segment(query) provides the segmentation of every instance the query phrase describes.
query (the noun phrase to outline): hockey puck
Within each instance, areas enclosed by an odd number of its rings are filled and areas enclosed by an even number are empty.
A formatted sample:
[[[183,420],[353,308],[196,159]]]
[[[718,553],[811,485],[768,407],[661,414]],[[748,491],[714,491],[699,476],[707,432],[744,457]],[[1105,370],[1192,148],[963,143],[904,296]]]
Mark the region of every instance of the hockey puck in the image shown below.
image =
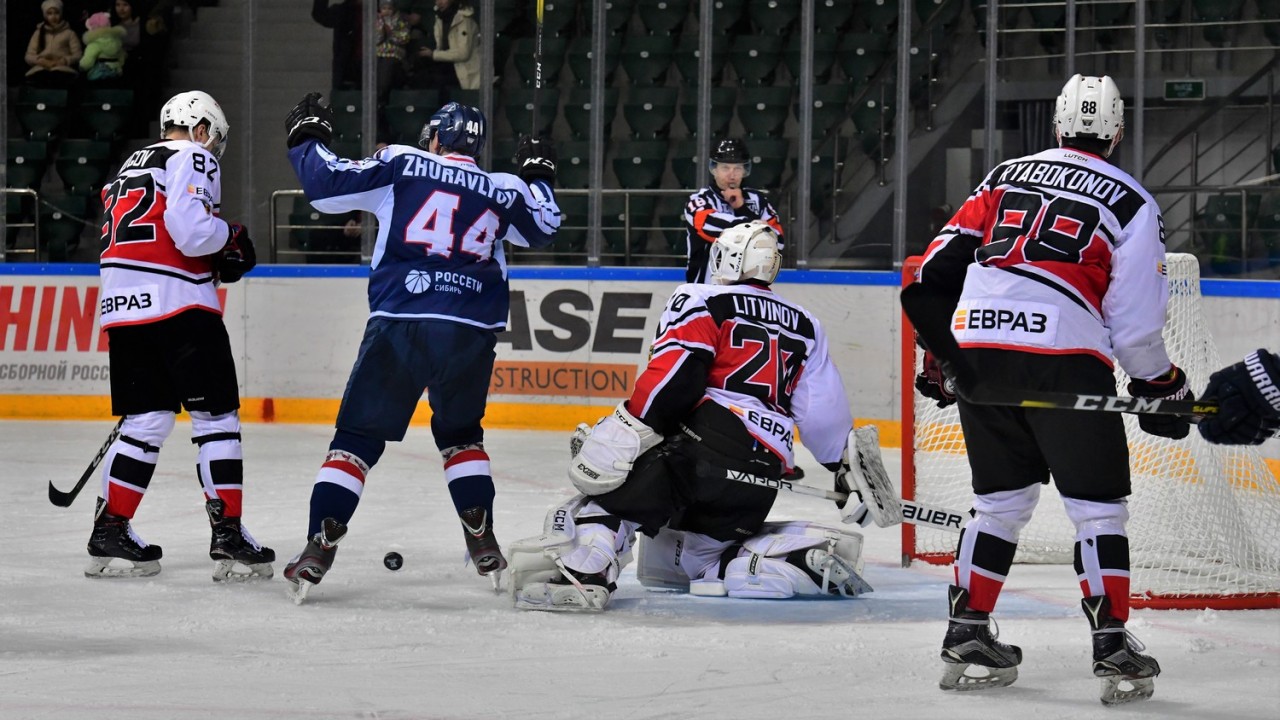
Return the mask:
[[[397,571],[403,567],[403,557],[397,552],[392,551],[387,553],[384,557],[384,565],[388,570]]]

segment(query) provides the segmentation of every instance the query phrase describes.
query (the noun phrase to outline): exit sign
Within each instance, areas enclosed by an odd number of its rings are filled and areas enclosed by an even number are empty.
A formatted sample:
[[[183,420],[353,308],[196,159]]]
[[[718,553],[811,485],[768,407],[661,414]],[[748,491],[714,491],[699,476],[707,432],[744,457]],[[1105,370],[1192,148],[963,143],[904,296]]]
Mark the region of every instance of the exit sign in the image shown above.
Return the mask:
[[[1178,80],[1165,80],[1164,85],[1164,99],[1172,101],[1195,101],[1204,100],[1206,96],[1206,85],[1204,79],[1182,79]]]

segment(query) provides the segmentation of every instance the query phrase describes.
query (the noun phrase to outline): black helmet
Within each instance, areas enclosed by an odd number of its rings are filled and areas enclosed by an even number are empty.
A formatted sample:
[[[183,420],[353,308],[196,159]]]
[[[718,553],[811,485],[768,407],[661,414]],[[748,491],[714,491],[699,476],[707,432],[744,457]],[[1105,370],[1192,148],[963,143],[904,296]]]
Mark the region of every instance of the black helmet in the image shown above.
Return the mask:
[[[752,162],[751,156],[744,141],[736,138],[729,138],[716,141],[711,150],[708,164],[709,170],[713,171],[718,163],[740,164],[744,166],[744,177],[750,174]]]

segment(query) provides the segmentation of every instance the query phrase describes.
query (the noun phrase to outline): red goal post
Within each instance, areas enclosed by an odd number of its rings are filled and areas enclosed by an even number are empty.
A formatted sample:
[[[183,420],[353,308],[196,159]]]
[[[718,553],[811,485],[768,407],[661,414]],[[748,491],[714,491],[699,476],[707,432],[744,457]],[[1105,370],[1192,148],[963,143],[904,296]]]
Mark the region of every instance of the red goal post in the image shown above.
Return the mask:
[[[1134,493],[1130,498],[1131,598],[1134,607],[1239,609],[1280,608],[1280,482],[1255,448],[1214,446],[1193,433],[1181,442],[1141,433],[1134,415],[1126,415]],[[964,443],[955,406],[941,409],[915,391],[914,380],[921,362],[910,321],[903,314],[901,339],[902,497],[940,507],[968,508],[973,500]],[[1203,315],[1198,260],[1189,254],[1167,255],[1171,295],[1165,339],[1172,360],[1187,373],[1193,390],[1202,391],[1213,371],[1223,366]],[[1052,483],[1043,490],[1038,508],[1021,536],[1015,562],[1071,564],[1075,533]],[[935,564],[953,563],[957,535],[905,524],[901,528],[903,565],[917,560]],[[922,258],[914,255],[903,265],[902,286],[915,281]],[[1117,368],[1117,394],[1124,394],[1128,378]]]

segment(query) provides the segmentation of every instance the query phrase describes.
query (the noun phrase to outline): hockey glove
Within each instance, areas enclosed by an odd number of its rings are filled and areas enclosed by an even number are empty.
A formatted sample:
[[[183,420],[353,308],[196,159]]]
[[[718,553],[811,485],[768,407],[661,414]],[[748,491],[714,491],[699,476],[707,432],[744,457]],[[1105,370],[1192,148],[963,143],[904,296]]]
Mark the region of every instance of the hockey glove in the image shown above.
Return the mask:
[[[518,169],[518,176],[528,184],[536,180],[542,180],[550,184],[554,185],[557,175],[556,167],[557,159],[556,152],[549,138],[536,138],[526,135],[522,135],[519,140],[514,158],[514,162]]]
[[[331,107],[323,104],[321,93],[309,93],[291,110],[286,119],[287,146],[291,149],[309,139],[315,139],[326,145],[332,141],[334,115]]]
[[[956,402],[953,380],[945,375],[933,354],[926,350],[924,355],[922,371],[915,378],[915,386],[921,394],[936,401],[939,408],[944,408]]]
[[[1194,401],[1195,397],[1187,385],[1185,373],[1175,365],[1165,374],[1149,380],[1132,379],[1128,384],[1128,391],[1132,396],[1153,399]],[[1139,427],[1148,434],[1179,440],[1184,438],[1189,434],[1190,420],[1176,415],[1160,415],[1144,414],[1138,416]]]
[[[612,414],[601,419],[583,440],[580,449],[570,462],[568,470],[569,477],[574,486],[585,495],[592,496],[606,493],[622,485],[630,471],[633,463],[640,455],[659,444],[664,439],[651,428],[630,414],[624,401],[617,406]]]
[[[1203,418],[1198,425],[1200,434],[1211,443],[1235,445],[1258,445],[1280,431],[1280,358],[1260,348],[1246,356],[1243,361],[1213,373],[1203,396],[1204,400],[1217,402],[1220,408],[1217,414]]]
[[[844,500],[834,501],[841,514],[842,522],[847,524],[856,523],[863,528],[871,523],[872,519],[869,509],[858,490],[851,485],[849,478],[851,470],[849,464],[841,462],[834,472],[834,489],[838,492],[846,494],[848,497]],[[851,503],[852,499],[859,501],[856,506]],[[830,463],[828,467],[837,463]]]
[[[229,237],[227,243],[217,256],[215,260],[215,276],[221,283],[235,283],[256,266],[256,251],[245,227],[239,224],[230,224],[229,229]]]

